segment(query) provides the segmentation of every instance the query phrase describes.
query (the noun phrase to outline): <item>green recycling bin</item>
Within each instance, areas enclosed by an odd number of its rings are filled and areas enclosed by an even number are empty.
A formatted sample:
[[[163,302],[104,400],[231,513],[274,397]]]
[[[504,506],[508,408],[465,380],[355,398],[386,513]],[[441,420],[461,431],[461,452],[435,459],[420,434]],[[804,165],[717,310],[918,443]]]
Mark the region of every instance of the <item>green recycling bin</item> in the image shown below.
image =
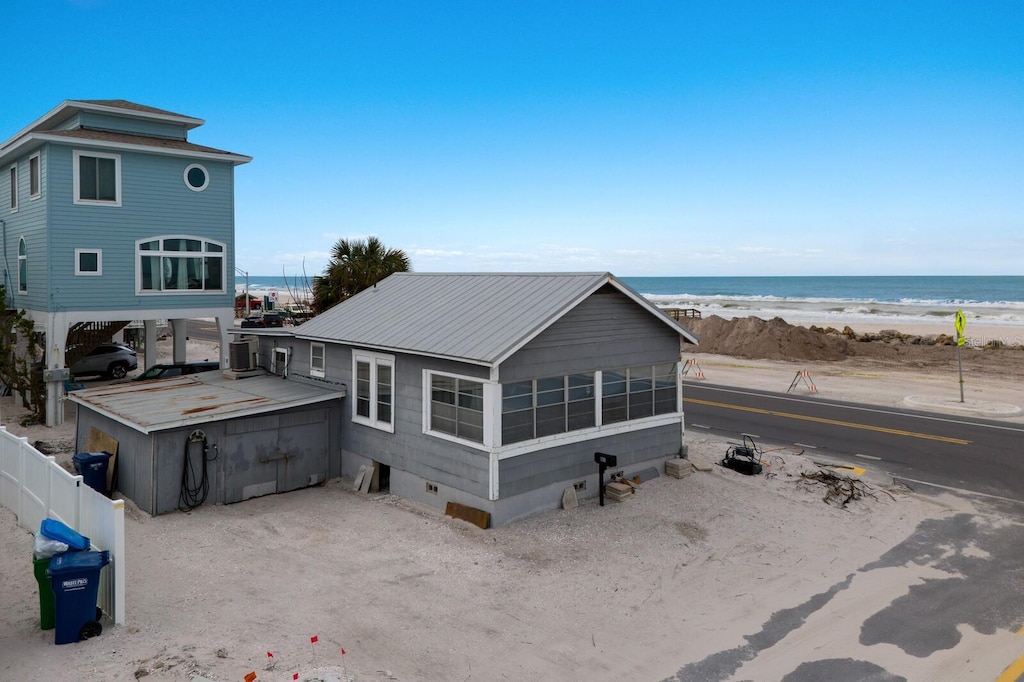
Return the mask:
[[[47,570],[50,564],[50,557],[40,559],[33,557],[34,574],[38,584],[40,611],[40,629],[45,630],[55,629],[55,599],[50,578],[47,574]]]

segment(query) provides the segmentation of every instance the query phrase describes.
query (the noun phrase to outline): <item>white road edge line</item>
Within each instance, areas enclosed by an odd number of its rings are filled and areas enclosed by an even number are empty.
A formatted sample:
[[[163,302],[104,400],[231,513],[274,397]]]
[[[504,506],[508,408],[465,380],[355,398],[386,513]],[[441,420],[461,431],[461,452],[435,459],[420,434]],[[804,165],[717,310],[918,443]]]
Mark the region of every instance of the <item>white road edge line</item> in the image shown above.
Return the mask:
[[[881,461],[883,459],[880,457],[874,456],[856,453],[855,452],[855,457],[871,460],[877,461]]]
[[[795,446],[805,448],[814,449],[818,449],[818,446],[808,444],[800,443],[794,443]]]
[[[977,496],[1020,504],[1024,504],[1024,501],[997,495],[983,493],[961,488],[957,488],[921,480],[914,479],[898,476],[893,476],[894,481],[907,481],[963,494]]]
[[[1014,431],[1024,431],[1024,427],[1020,425],[979,423],[946,417],[936,414],[909,414],[904,412],[861,404],[853,404],[835,405],[828,403],[829,407],[875,413],[896,415],[904,417],[955,424],[961,424],[997,430]],[[722,385],[705,385],[702,387],[710,390],[759,397],[766,397],[786,401],[822,405],[818,400],[793,397],[785,395],[765,395]]]

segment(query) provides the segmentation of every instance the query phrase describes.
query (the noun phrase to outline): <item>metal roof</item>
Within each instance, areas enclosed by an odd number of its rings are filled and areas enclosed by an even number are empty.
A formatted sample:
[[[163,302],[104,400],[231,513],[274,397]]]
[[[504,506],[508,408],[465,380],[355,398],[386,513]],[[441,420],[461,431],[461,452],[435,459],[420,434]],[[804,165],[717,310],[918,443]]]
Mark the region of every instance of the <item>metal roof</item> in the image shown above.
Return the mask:
[[[344,386],[320,387],[268,375],[229,380],[218,372],[202,373],[165,379],[117,384],[69,393],[70,400],[144,433],[255,415],[342,398],[347,394]]]
[[[396,273],[296,328],[295,337],[454,359],[489,366],[496,366],[601,287],[610,284],[650,312],[691,343],[697,339],[648,301],[610,274],[606,273]]]

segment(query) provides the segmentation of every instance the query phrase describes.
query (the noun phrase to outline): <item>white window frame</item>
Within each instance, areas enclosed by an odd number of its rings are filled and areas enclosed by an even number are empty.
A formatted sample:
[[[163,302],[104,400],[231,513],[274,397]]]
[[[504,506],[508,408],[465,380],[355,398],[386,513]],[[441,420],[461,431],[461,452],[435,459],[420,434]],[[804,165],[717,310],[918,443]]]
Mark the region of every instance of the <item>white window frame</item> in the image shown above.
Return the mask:
[[[79,205],[105,206],[112,207],[120,207],[122,199],[121,184],[121,155],[95,151],[73,150],[73,203]],[[83,156],[88,157],[113,159],[115,163],[115,197],[114,201],[87,199],[81,198],[80,185],[80,160]]]
[[[352,361],[351,402],[351,413],[353,422],[391,433],[395,431],[396,393],[396,369],[395,356],[367,351],[353,351]],[[390,421],[383,421],[378,418],[378,371],[380,366],[386,366],[390,368],[391,378],[391,416]],[[369,378],[369,418],[358,414],[358,366],[360,362],[367,363],[370,369]]]
[[[210,180],[210,174],[207,168],[201,164],[194,163],[188,165],[183,172],[183,180],[186,187],[193,192],[202,192],[209,186]],[[203,185],[199,187],[196,187],[191,184],[188,177],[190,170],[197,168],[203,171],[205,180]]]
[[[102,276],[102,249],[95,249],[75,248],[75,260],[74,264],[76,276]],[[81,254],[95,254],[97,257],[97,269],[94,271],[81,270]]]
[[[27,266],[28,262],[27,245],[25,238],[23,236],[19,238],[18,247],[18,293],[28,293],[28,277]]]
[[[29,157],[29,197],[31,201],[41,197],[41,154],[37,152]],[[33,194],[32,189],[33,182],[36,186],[36,190]]]
[[[135,242],[135,270],[136,294],[160,296],[175,295],[209,295],[226,293],[226,282],[228,258],[228,248],[224,242],[193,235],[173,234],[148,236]],[[221,280],[219,289],[163,289],[143,288],[143,279],[142,256],[158,257],[162,265],[164,258],[221,258]],[[202,242],[202,251],[176,251],[164,250],[164,241],[169,240],[180,240],[182,239]],[[141,251],[141,245],[158,240],[160,249]],[[219,246],[221,251],[207,251],[209,245]]]
[[[462,444],[469,447],[488,451],[494,443],[493,437],[495,413],[494,406],[496,402],[500,405],[500,385],[495,382],[483,378],[447,372],[423,369],[423,432],[434,437]],[[432,379],[435,375],[482,384],[483,389],[482,432],[482,442],[474,441],[432,429]]]
[[[288,366],[289,362],[290,352],[289,348],[275,346],[272,350],[271,357],[271,373],[278,376],[287,377]]]
[[[312,377],[324,378],[326,375],[326,344],[319,342],[310,342],[310,367],[309,372]],[[319,352],[319,359],[317,356],[317,349]]]
[[[9,204],[10,212],[14,213],[18,211],[18,166],[16,162],[8,168],[8,182],[10,190],[10,200]]]

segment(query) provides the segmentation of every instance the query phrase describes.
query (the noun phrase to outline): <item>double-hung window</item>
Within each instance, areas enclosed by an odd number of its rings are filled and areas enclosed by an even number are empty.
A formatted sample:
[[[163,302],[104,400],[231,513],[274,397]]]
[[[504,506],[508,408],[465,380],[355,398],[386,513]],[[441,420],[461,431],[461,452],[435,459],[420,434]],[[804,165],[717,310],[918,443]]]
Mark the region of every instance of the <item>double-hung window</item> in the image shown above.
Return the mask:
[[[73,169],[74,203],[83,204],[121,206],[121,157],[117,154],[94,152],[73,151]]]
[[[429,430],[434,432],[477,443],[484,443],[484,391],[482,382],[468,378],[444,374],[429,373],[430,394],[429,401]]]
[[[137,292],[142,293],[184,293],[223,292],[225,288],[225,247],[224,243],[185,236],[149,238],[136,243],[137,273]]]
[[[310,376],[321,378],[325,377],[325,344],[317,342],[311,342],[310,349]]]
[[[393,399],[394,391],[394,371],[395,361],[393,356],[366,352],[355,352],[353,356],[353,373],[355,388],[355,398],[352,403],[353,407],[353,421],[390,432],[394,431]]]

